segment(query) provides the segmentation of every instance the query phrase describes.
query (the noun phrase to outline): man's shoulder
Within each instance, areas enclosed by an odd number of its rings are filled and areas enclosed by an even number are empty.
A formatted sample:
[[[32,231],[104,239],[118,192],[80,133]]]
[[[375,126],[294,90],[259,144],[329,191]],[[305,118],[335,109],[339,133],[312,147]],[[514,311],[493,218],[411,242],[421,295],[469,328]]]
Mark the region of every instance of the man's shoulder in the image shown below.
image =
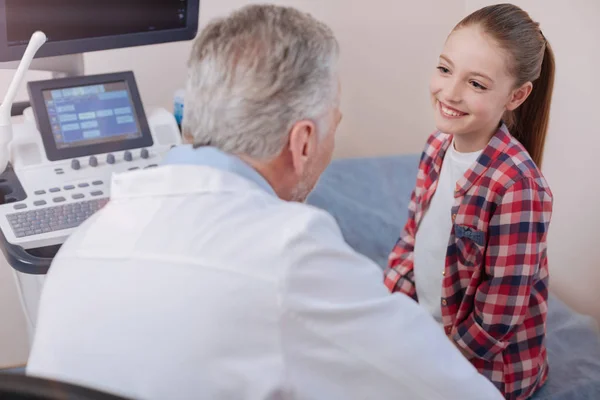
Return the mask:
[[[301,236],[309,235],[316,238],[333,235],[339,235],[341,238],[341,231],[336,221],[332,215],[325,211],[314,206],[303,203],[289,202],[282,201],[277,204],[270,207],[269,214],[273,216],[275,222],[281,224],[281,232],[285,232],[287,237],[291,239]]]
[[[268,200],[266,204],[258,205],[251,210],[243,211],[248,215],[240,215],[240,220],[246,221],[243,224],[229,227],[228,231],[240,230],[240,238],[248,238],[246,247],[252,246],[256,248],[248,253],[254,259],[269,258],[273,257],[280,260],[279,265],[285,270],[288,262],[299,258],[303,259],[310,254],[319,253],[326,249],[336,249],[348,247],[344,239],[338,224],[332,215],[322,209],[303,203]]]

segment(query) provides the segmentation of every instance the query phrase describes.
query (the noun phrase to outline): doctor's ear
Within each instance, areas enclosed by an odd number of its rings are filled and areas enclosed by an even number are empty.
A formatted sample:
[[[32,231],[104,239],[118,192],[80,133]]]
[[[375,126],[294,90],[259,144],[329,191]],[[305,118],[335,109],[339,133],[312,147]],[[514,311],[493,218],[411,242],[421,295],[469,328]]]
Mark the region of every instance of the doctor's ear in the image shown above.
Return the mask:
[[[317,137],[317,130],[314,122],[307,120],[296,122],[291,129],[289,136],[289,150],[292,157],[292,163],[297,175],[301,175],[304,171],[307,161],[312,157],[314,152],[316,152],[318,142]]]

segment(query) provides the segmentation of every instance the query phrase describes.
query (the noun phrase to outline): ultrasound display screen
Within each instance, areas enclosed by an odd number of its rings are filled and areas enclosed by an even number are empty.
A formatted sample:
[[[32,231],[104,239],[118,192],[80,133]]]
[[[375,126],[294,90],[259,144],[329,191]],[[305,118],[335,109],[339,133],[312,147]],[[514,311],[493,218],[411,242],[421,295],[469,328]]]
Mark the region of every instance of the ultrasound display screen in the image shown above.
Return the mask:
[[[40,30],[46,34],[49,42],[103,37],[106,36],[123,35],[185,28],[187,23],[187,0],[27,0],[6,0],[6,35],[9,46],[27,44],[33,32]]]
[[[50,89],[42,91],[46,110],[57,149],[139,138],[142,134],[127,82],[121,81],[101,84],[55,89]]]

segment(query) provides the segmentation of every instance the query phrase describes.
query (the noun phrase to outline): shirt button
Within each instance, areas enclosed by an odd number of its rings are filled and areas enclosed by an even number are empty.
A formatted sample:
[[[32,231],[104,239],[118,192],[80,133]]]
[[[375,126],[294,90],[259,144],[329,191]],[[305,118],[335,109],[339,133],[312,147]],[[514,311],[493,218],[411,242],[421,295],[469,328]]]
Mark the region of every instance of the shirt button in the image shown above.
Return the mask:
[[[442,302],[441,302],[443,306],[446,306],[447,304],[447,300],[446,299],[442,299]]]
[[[445,276],[446,276],[446,272],[447,271],[443,270],[442,275]]]
[[[449,335],[451,331],[451,327],[449,326],[448,325],[445,329],[447,335]]]
[[[452,214],[452,221],[455,222],[457,215],[458,214]]]

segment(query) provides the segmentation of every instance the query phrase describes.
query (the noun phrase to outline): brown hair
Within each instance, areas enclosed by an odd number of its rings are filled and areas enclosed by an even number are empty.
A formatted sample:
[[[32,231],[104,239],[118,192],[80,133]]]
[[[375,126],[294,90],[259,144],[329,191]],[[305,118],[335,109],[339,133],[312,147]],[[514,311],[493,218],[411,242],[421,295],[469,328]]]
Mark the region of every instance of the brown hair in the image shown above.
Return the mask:
[[[516,88],[528,82],[533,82],[533,90],[524,103],[515,110],[504,115],[504,120],[513,136],[521,142],[537,165],[541,166],[545,141],[548,127],[555,73],[555,63],[554,54],[550,45],[542,33],[539,27],[523,9],[511,4],[498,4],[483,8],[471,14],[462,20],[453,30],[474,25],[478,25],[506,51],[513,57],[509,64],[510,72],[516,79]]]

